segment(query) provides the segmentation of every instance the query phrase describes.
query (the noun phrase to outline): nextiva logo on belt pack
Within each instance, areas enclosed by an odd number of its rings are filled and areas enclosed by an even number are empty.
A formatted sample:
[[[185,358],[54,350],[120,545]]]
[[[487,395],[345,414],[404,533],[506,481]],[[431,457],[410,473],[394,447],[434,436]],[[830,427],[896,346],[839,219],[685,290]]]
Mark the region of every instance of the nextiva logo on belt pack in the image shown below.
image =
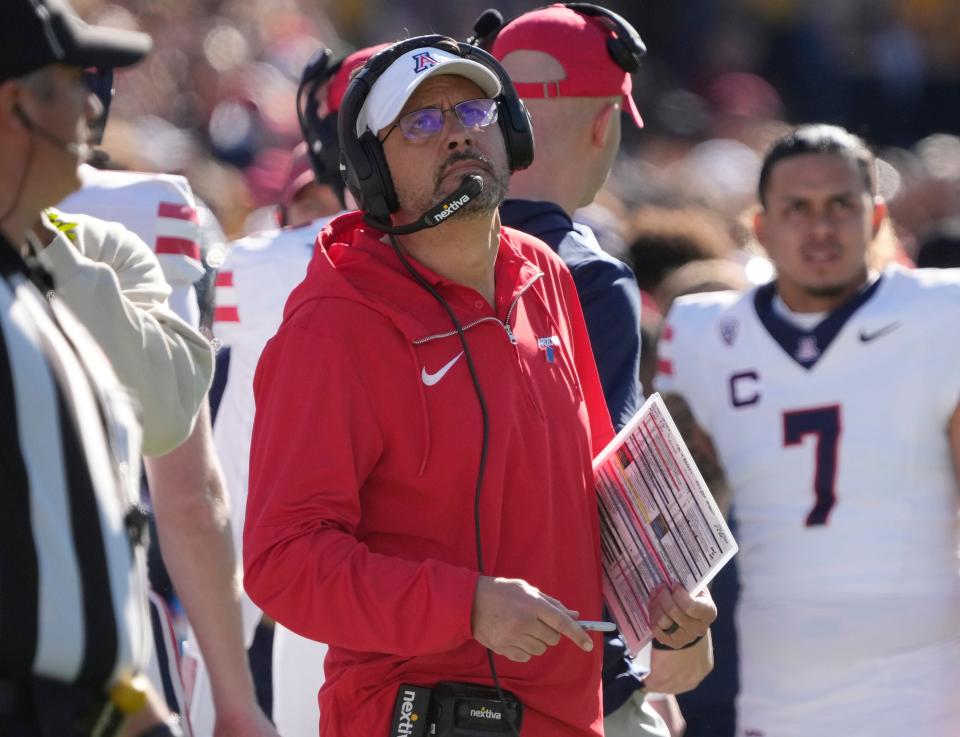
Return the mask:
[[[486,737],[497,733],[508,734],[519,731],[522,720],[522,705],[510,691],[502,691],[502,700],[495,689],[481,685],[450,682],[443,682],[434,687],[431,708],[431,723],[436,725],[436,737]]]
[[[431,689],[415,685],[402,684],[399,688],[395,705],[391,733],[391,737],[424,737],[427,733],[428,721],[427,717],[431,698]]]

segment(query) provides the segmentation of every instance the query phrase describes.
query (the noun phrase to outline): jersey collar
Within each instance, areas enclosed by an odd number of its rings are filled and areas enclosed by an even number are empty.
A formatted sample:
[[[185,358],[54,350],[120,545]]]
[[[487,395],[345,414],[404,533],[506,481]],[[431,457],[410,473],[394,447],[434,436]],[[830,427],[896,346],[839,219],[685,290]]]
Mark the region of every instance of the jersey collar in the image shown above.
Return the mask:
[[[840,331],[853,314],[874,295],[885,277],[881,275],[836,309],[831,312],[811,330],[804,330],[776,312],[772,304],[777,291],[775,282],[771,282],[758,288],[754,296],[754,304],[758,317],[765,328],[787,355],[805,369],[811,369],[825,353]]]

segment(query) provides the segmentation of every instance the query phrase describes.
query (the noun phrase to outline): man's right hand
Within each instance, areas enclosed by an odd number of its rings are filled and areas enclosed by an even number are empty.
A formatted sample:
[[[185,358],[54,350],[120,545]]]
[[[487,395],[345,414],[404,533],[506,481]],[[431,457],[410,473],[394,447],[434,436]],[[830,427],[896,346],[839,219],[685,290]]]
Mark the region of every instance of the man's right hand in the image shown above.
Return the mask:
[[[575,622],[578,612],[568,609],[560,602],[522,580],[481,576],[478,581],[474,599],[471,624],[474,638],[482,645],[496,653],[516,662],[526,662],[535,656],[541,655],[550,647],[558,644],[562,635],[566,636],[587,653],[593,650],[593,643],[589,635]]]

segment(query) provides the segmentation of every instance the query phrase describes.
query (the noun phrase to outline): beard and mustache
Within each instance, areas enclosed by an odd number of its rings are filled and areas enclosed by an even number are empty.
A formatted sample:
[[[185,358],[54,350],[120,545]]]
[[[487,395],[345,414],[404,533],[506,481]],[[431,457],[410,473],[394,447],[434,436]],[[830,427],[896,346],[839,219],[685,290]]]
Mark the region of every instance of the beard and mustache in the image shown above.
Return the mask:
[[[506,197],[509,183],[509,171],[500,169],[490,158],[475,149],[467,148],[453,153],[437,167],[432,178],[433,186],[429,195],[425,195],[424,189],[416,193],[410,193],[410,202],[404,209],[414,212],[425,212],[449,196],[463,181],[456,183],[453,190],[444,181],[450,169],[461,161],[474,163],[478,172],[464,172],[463,177],[470,175],[479,175],[483,180],[483,189],[456,213],[458,218],[488,214],[497,208]]]

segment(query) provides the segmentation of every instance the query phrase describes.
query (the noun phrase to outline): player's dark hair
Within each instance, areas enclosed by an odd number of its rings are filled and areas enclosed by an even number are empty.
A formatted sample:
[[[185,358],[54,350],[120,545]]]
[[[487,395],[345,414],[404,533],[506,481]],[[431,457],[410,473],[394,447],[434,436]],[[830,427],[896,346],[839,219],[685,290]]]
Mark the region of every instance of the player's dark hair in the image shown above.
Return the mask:
[[[775,141],[764,158],[760,172],[758,187],[758,197],[762,206],[767,207],[766,195],[772,171],[776,164],[788,158],[800,155],[814,153],[826,153],[839,155],[852,161],[858,166],[867,190],[872,195],[876,195],[876,158],[863,139],[838,126],[823,124],[812,124],[797,127]]]

